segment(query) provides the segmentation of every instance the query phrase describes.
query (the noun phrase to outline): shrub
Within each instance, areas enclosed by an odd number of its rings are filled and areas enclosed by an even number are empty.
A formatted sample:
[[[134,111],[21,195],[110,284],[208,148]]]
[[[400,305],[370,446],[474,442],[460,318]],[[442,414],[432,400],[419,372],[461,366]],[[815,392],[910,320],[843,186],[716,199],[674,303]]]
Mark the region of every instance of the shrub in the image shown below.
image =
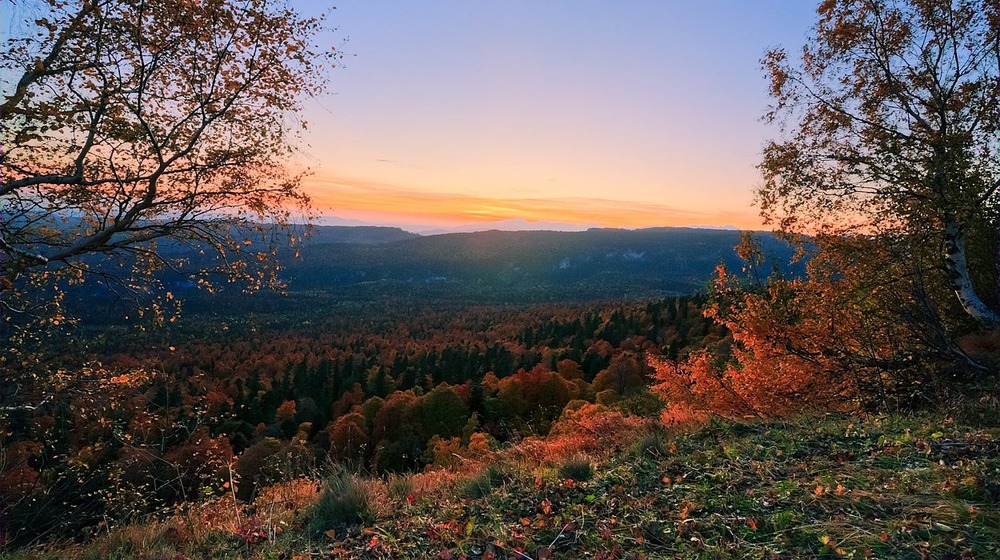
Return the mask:
[[[626,414],[644,417],[653,417],[658,415],[664,409],[664,402],[655,394],[647,388],[636,389],[626,396],[610,403],[610,407]]]
[[[309,511],[319,498],[319,489],[315,481],[307,478],[299,478],[263,487],[253,501],[253,509],[260,518],[262,526],[268,531],[280,531],[281,527],[295,524]]]
[[[314,458],[312,452],[304,446],[293,442],[285,442],[272,438],[266,438],[246,449],[236,462],[235,469],[240,481],[237,492],[238,498],[249,502],[258,490],[272,483],[290,480],[303,473],[307,473]]]
[[[316,533],[322,533],[328,530],[335,529],[358,524],[371,518],[372,514],[369,497],[366,488],[359,479],[352,474],[339,468],[325,481],[322,493],[310,512],[310,528]]]

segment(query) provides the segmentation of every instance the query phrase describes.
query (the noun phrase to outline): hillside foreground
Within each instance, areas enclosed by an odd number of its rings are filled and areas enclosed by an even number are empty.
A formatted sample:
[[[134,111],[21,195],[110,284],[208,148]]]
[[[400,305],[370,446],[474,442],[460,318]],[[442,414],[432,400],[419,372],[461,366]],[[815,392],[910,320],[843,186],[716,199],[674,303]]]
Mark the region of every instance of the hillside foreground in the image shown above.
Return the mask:
[[[784,421],[714,419],[667,428],[660,420],[624,416],[596,406],[575,418],[570,414],[547,438],[526,438],[516,445],[457,459],[453,468],[409,475],[367,478],[339,469],[269,487],[246,507],[223,495],[155,520],[116,529],[85,545],[67,544],[0,555],[8,560],[76,558],[150,559],[223,558],[281,559],[348,558],[534,559],[579,558],[626,559],[685,558],[1000,558],[1000,433],[994,397],[986,397],[956,414],[887,415],[865,418],[831,415]],[[986,422],[961,420],[971,409]]]

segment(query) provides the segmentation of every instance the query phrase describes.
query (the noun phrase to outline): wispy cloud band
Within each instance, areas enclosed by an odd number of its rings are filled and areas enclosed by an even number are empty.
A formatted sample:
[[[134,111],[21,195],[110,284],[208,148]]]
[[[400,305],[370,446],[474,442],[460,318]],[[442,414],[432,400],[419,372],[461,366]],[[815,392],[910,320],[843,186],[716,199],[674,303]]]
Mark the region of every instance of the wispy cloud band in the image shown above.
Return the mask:
[[[642,227],[699,225],[734,226],[750,229],[760,229],[760,220],[755,211],[749,207],[745,212],[721,211],[699,211],[659,204],[628,201],[613,198],[561,197],[491,197],[457,193],[428,192],[344,177],[313,177],[305,185],[320,213],[367,217],[380,220],[448,226],[499,221],[518,218],[530,221],[550,221],[611,227]]]

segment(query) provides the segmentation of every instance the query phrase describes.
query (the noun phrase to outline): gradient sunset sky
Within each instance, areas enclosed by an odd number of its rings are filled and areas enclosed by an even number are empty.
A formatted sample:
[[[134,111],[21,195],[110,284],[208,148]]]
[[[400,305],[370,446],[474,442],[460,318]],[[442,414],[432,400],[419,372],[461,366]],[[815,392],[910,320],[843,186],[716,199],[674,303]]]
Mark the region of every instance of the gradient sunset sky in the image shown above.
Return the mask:
[[[331,72],[332,94],[307,103],[306,162],[315,172],[306,182],[317,210],[325,215],[380,224],[436,227],[514,219],[612,227],[684,226],[733,226],[756,230],[762,226],[751,203],[753,187],[760,181],[755,167],[766,139],[779,132],[758,122],[769,102],[759,59],[767,48],[781,45],[797,53],[814,19],[816,3],[808,0],[520,1],[389,1],[353,0],[337,3],[329,21],[338,28],[325,38],[347,55],[342,66]],[[305,13],[315,13],[320,3],[296,0]]]

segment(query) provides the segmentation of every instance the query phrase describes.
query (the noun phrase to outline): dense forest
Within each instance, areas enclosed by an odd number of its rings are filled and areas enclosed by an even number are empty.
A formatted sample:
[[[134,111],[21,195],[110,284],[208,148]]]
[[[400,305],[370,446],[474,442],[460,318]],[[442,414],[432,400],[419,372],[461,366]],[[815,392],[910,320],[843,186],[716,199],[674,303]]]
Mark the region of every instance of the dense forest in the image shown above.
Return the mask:
[[[38,407],[11,415],[5,425],[2,497],[6,515],[5,538],[16,544],[44,537],[78,536],[183,502],[225,492],[233,483],[240,498],[250,500],[262,486],[309,473],[332,462],[373,473],[413,472],[450,465],[454,454],[463,455],[548,433],[563,413],[589,402],[635,414],[654,414],[663,404],[648,390],[654,376],[646,354],[675,359],[699,348],[725,343],[727,331],[702,315],[703,297],[679,297],[642,303],[509,306],[345,303],[317,313],[251,319],[246,316],[184,320],[167,330],[125,336],[125,328],[113,328],[94,338],[89,345],[98,362],[75,366],[67,355],[64,367],[93,373],[62,378],[65,387]]]

